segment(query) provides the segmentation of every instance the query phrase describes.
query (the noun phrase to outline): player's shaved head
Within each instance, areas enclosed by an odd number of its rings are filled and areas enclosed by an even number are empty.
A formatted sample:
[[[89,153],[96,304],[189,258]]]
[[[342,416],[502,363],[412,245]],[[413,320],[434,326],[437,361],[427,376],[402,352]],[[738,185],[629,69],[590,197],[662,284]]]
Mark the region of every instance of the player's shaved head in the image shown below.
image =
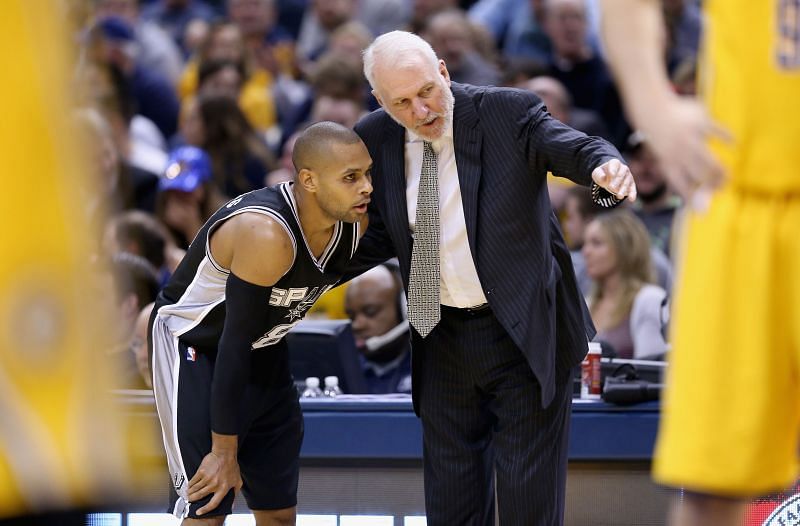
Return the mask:
[[[328,121],[323,121],[312,125],[302,132],[296,141],[292,155],[292,161],[297,173],[304,169],[315,171],[319,171],[319,167],[329,160],[332,155],[332,147],[337,144],[353,145],[361,141],[360,137],[351,129],[340,124]]]

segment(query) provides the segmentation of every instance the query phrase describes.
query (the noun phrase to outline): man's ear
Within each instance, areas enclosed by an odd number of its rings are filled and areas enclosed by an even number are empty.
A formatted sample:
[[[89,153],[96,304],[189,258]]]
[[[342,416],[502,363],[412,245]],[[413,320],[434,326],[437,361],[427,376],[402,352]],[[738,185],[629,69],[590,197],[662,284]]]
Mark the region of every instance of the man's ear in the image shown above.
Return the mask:
[[[382,99],[375,89],[374,91],[374,88],[371,92],[371,93],[375,98],[381,107],[385,107],[384,106]]]
[[[450,76],[448,71],[444,60],[440,58],[439,63],[439,71],[440,75],[444,78],[447,85],[448,86],[450,86],[451,82]]]
[[[317,191],[318,187],[317,174],[311,170],[304,168],[298,172],[296,180],[298,184],[302,186],[305,190],[313,193]]]

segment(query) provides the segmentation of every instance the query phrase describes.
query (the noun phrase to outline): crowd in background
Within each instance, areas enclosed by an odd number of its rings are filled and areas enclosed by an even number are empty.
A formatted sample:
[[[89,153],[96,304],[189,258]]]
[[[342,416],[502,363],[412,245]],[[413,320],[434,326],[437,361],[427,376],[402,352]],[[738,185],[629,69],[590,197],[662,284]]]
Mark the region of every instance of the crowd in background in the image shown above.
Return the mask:
[[[328,120],[352,127],[362,115],[378,106],[362,73],[361,51],[379,34],[396,29],[412,30],[426,39],[445,62],[454,82],[515,87],[537,93],[554,117],[579,130],[608,139],[624,154],[636,179],[640,199],[609,212],[594,205],[587,190],[553,176],[549,182],[551,199],[571,248],[576,272],[601,340],[615,356],[661,359],[669,347],[664,339],[672,277],[673,233],[680,218],[681,202],[669,188],[644,138],[629,127],[604,57],[599,31],[598,0],[72,0],[70,13],[79,29],[75,37],[81,52],[74,77],[78,96],[75,120],[93,149],[91,160],[99,193],[87,197],[88,212],[104,219],[99,251],[110,263],[120,315],[126,321],[113,348],[130,363],[119,387],[146,387],[146,324],[149,306],[201,226],[217,207],[239,194],[292,179],[291,151],[296,135],[311,123]],[[664,49],[675,92],[693,96],[701,19],[698,0],[662,0],[666,23]],[[324,297],[313,315],[346,318],[343,287]],[[364,370],[382,369],[373,362]]]

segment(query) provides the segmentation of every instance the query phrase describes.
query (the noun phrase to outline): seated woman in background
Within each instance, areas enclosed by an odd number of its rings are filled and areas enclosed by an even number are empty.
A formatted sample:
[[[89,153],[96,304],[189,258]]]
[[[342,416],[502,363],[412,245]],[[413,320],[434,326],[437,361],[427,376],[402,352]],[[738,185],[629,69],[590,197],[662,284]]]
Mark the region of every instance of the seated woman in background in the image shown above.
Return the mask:
[[[596,217],[587,226],[582,250],[588,274],[594,283],[589,299],[591,315],[598,332],[594,340],[608,343],[620,358],[657,359],[667,350],[662,331],[662,306],[667,294],[660,286],[652,284],[655,280],[650,255],[650,243],[648,233],[640,220],[627,210],[619,209]]]

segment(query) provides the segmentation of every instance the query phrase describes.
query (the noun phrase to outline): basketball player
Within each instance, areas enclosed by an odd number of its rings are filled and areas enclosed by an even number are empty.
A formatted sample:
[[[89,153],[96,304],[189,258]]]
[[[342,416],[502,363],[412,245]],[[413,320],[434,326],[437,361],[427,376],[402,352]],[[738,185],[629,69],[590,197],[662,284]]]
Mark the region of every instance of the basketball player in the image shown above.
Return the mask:
[[[679,289],[675,304],[673,349],[654,466],[654,477],[663,484],[687,489],[681,504],[676,498],[671,525],[740,525],[747,498],[788,487],[797,475],[800,425],[800,219],[800,0],[707,0],[700,84],[703,104],[674,95],[666,78],[660,45],[663,28],[658,0],[607,0],[603,17],[607,50],[633,123],[647,135],[671,182],[693,206],[686,219]]]
[[[186,524],[221,524],[231,511],[235,491],[241,488],[258,526],[294,524],[298,475],[298,457],[302,436],[302,418],[288,364],[287,348],[282,337],[302,319],[315,300],[338,282],[367,224],[366,212],[371,192],[371,158],[356,133],[338,124],[325,122],[312,125],[297,140],[292,158],[297,172],[296,180],[238,196],[215,213],[198,233],[185,257],[156,302],[151,328],[154,390],[174,489],[171,511]]]

